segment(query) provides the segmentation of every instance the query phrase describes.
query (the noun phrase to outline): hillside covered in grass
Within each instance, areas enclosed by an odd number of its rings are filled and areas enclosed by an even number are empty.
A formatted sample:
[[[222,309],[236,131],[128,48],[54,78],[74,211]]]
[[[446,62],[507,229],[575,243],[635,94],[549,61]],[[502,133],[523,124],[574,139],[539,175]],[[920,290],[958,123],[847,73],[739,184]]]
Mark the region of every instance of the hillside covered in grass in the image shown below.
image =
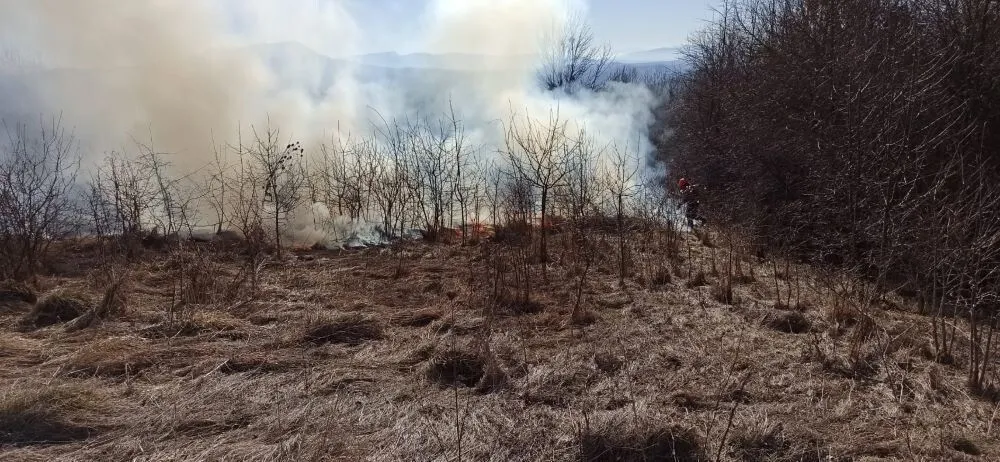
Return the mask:
[[[9,460],[710,460],[752,461],[989,460],[1000,455],[994,425],[996,405],[967,391],[961,347],[949,364],[934,360],[928,318],[915,313],[913,301],[786,262],[761,259],[724,234],[681,233],[669,228],[636,230],[622,242],[613,234],[592,234],[589,253],[578,252],[568,232],[552,235],[550,264],[544,267],[514,244],[492,241],[469,246],[417,242],[356,252],[299,250],[246,275],[239,253],[199,243],[170,251],[145,250],[137,264],[106,263],[94,241],[60,245],[56,269],[31,287],[10,285],[2,293],[0,356],[0,459]],[[59,298],[83,303],[77,314],[102,311],[86,323],[51,301]]]

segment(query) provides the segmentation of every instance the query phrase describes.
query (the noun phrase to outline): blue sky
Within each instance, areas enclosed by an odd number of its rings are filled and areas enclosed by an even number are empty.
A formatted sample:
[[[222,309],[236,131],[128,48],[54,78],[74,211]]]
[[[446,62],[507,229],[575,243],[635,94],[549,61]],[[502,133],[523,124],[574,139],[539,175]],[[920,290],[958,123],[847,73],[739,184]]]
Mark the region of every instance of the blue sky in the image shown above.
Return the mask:
[[[629,52],[662,47],[675,47],[683,44],[689,35],[699,30],[712,15],[711,7],[720,2],[704,0],[590,0],[589,18],[596,36],[603,41],[611,42],[618,52]]]
[[[691,34],[701,28],[706,20],[712,16],[711,7],[718,4],[718,0],[588,0],[588,18],[599,41],[610,42],[616,51],[625,53],[663,47],[681,46]],[[419,19],[429,0],[346,0],[345,4],[360,27],[366,31],[364,49],[359,51],[368,53],[384,51],[411,52],[406,38],[418,36],[420,28]]]

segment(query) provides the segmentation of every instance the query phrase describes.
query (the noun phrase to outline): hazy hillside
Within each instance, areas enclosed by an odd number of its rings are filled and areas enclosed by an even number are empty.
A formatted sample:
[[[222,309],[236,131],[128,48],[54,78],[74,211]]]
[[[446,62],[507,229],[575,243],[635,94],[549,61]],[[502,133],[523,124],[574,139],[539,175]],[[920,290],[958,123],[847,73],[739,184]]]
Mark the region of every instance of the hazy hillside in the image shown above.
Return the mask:
[[[316,100],[324,100],[328,91],[341,77],[349,75],[366,84],[403,85],[414,88],[445,82],[460,82],[478,79],[518,60],[465,54],[409,54],[383,53],[363,55],[347,60],[330,58],[295,41],[258,45],[235,51],[259,57],[278,79],[277,90],[301,90]],[[33,113],[38,111],[40,96],[52,101],[74,89],[94,87],[100,82],[114,81],[116,69],[47,69],[19,72],[0,70],[0,116],[9,117],[15,114]],[[625,65],[633,66],[642,74],[654,74],[681,69],[682,65],[679,61],[661,61],[654,58],[668,56],[662,49],[627,55],[611,66],[611,71]],[[78,95],[87,92],[71,92]]]
[[[680,58],[680,48],[674,47],[665,47],[630,53],[621,55],[616,58],[618,62],[631,64],[644,63],[668,63],[677,62]]]

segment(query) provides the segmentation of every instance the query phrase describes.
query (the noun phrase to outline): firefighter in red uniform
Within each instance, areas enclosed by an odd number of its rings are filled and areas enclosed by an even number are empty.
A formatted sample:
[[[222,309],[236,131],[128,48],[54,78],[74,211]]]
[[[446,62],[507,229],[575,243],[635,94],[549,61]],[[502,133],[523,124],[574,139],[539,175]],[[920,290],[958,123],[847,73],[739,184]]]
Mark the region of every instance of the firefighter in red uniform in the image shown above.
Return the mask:
[[[681,197],[681,202],[685,208],[685,217],[689,226],[694,227],[694,222],[698,217],[698,210],[699,202],[697,199],[697,185],[690,183],[690,181],[683,177],[678,180],[678,187]]]

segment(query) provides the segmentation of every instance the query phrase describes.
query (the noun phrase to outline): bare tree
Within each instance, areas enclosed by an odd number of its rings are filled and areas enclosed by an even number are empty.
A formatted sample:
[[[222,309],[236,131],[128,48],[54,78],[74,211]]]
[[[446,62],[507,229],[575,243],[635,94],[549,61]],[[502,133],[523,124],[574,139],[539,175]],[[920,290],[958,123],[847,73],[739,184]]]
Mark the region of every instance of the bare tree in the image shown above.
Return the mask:
[[[63,237],[71,231],[71,225],[77,218],[74,213],[75,204],[72,196],[80,161],[73,136],[64,131],[58,118],[46,123],[40,123],[38,132],[30,131],[27,125],[19,124],[12,127],[5,125],[7,140],[0,149],[0,275],[10,278],[21,278],[34,275],[40,263],[46,256],[49,245],[53,240]]]
[[[450,217],[451,201],[451,190],[456,166],[450,153],[451,133],[451,126],[443,121],[436,122],[425,121],[411,125],[407,134],[411,142],[413,156],[409,186],[417,202],[426,228],[431,236],[436,236],[441,233]]]
[[[92,193],[90,203],[95,227],[116,235],[128,258],[135,258],[140,241],[146,232],[151,230],[156,212],[155,207],[158,196],[158,189],[152,172],[128,153],[123,151],[114,151],[107,154],[103,161],[95,171],[90,181]]]
[[[560,118],[559,109],[550,112],[548,121],[536,120],[527,115],[519,122],[517,115],[512,115],[505,134],[506,152],[514,175],[538,190],[540,219],[540,244],[537,256],[542,263],[548,262],[547,241],[547,231],[550,193],[557,187],[563,184],[565,178],[569,171],[567,167],[582,143],[582,136],[572,138],[568,136],[568,122]]]
[[[561,31],[560,35],[550,40],[543,52],[543,65],[539,72],[539,79],[544,88],[551,90],[561,89],[571,93],[581,89],[600,90],[603,86],[608,68],[612,60],[613,55],[609,45],[597,45],[593,32],[582,16],[573,16]]]
[[[282,227],[292,212],[302,204],[303,198],[302,191],[306,181],[306,176],[302,161],[304,157],[304,150],[300,143],[287,143],[280,141],[280,131],[268,125],[262,133],[253,128],[253,139],[250,145],[242,148],[239,153],[249,161],[247,172],[253,176],[253,180],[249,181],[252,185],[260,185],[263,195],[259,198],[265,215],[270,223],[278,258],[282,256]]]
[[[612,205],[616,220],[616,230],[619,242],[619,285],[623,288],[627,271],[626,256],[625,224],[626,212],[626,201],[637,193],[638,186],[635,181],[638,173],[638,154],[630,156],[628,150],[615,146],[611,148],[615,156],[610,160],[610,165],[605,165],[603,175],[607,192],[611,195]]]
[[[227,178],[230,167],[228,163],[225,146],[213,146],[214,161],[211,165],[212,170],[204,177],[204,184],[205,198],[216,215],[216,234],[223,233],[223,227],[227,225],[228,220],[227,207],[229,207],[227,200],[227,192],[229,192]]]

